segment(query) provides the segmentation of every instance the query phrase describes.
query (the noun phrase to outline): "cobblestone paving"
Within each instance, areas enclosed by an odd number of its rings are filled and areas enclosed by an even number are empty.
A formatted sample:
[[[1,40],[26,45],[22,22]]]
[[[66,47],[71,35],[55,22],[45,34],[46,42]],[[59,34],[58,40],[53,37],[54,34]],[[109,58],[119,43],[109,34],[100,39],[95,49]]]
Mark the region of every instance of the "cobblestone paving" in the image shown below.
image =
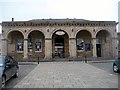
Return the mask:
[[[81,62],[42,62],[32,71],[24,78],[13,88],[118,88],[118,76],[111,74],[105,71],[95,67],[89,64],[88,64]]]

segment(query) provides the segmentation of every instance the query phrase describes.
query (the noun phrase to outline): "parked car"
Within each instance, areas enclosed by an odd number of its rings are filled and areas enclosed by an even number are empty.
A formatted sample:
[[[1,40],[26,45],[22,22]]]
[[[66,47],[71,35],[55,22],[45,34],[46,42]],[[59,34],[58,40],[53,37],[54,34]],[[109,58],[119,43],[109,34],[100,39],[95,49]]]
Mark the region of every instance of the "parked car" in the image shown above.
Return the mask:
[[[1,78],[0,76],[1,80],[0,79],[1,84],[0,84],[2,89],[3,88],[4,88],[7,80],[8,80],[12,77],[14,76],[15,77],[19,76],[18,75],[19,65],[18,67],[18,62],[14,60],[11,56],[0,56],[0,72]]]
[[[116,72],[120,72],[120,58],[116,59],[113,63],[113,71]]]

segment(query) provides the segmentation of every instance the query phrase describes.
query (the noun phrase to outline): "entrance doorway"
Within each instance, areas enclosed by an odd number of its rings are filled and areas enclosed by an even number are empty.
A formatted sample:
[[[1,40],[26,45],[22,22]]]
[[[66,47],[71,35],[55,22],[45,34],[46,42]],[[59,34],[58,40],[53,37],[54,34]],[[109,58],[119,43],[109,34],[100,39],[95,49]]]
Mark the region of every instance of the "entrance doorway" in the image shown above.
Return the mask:
[[[54,57],[57,58],[63,58],[64,56],[64,38],[61,36],[57,36],[55,39],[55,46]]]
[[[101,57],[101,44],[96,44],[96,47],[97,51],[96,49],[97,53],[97,57]]]
[[[67,33],[63,30],[60,29],[60,30],[55,31],[52,36],[52,57],[55,58],[68,58],[69,56],[69,37]]]

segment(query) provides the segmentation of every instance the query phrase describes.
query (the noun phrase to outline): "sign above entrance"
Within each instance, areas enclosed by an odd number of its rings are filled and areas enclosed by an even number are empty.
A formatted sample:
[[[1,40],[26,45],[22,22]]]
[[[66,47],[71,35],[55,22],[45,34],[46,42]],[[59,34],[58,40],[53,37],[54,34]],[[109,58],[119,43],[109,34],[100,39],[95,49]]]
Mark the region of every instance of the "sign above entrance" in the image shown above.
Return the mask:
[[[59,35],[64,35],[66,33],[62,31],[57,31],[56,34]]]

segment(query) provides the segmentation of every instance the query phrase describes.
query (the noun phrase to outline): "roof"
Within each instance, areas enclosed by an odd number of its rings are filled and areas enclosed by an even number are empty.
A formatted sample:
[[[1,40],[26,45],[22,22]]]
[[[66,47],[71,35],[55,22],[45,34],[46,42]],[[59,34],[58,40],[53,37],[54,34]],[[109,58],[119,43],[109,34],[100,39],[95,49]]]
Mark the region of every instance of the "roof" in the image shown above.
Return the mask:
[[[50,23],[56,23],[54,22],[59,23],[69,23],[67,22],[71,23],[76,22],[78,23],[83,22],[88,22],[90,20],[80,19],[70,19],[66,18],[68,19],[35,19],[29,20],[29,22],[38,23],[47,23],[45,22]]]
[[[26,21],[14,21],[14,19],[11,20],[13,21],[4,21],[2,22],[2,26],[34,26],[39,25],[37,26],[42,25],[51,25],[49,24],[56,25],[62,24],[65,25],[63,24],[72,25],[79,25],[83,24],[90,25],[88,24],[99,25],[104,25],[105,24],[110,25],[114,25],[118,24],[114,21],[93,21],[82,19],[72,19],[66,18],[68,19],[34,19]]]

